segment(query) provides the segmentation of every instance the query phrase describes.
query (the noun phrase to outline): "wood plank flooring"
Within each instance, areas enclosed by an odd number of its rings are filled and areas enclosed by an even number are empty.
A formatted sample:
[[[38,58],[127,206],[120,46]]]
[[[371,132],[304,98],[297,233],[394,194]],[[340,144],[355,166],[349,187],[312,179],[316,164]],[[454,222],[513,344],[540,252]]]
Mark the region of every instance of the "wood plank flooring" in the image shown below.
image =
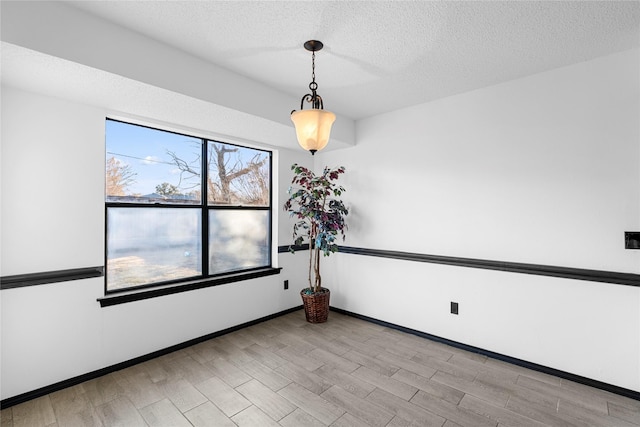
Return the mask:
[[[296,312],[222,336],[126,369],[2,410],[2,427],[75,426],[228,426],[291,427],[312,426],[376,426],[385,427],[424,426],[537,426],[640,426],[640,402],[579,384],[491,359],[333,312],[327,324],[313,325],[305,322],[303,311]]]

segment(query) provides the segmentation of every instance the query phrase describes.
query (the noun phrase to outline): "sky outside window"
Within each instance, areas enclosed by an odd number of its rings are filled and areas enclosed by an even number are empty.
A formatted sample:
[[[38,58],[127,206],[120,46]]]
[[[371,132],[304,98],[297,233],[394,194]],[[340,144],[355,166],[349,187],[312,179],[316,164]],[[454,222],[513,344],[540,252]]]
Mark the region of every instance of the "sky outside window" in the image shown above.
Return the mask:
[[[114,121],[106,120],[106,149],[107,169],[111,168],[116,177],[120,176],[120,185],[110,187],[107,182],[107,196],[135,196],[142,197],[158,193],[158,188],[163,189],[160,193],[187,196],[193,200],[199,201],[200,185],[198,176],[183,173],[176,161],[181,161],[195,172],[200,175],[200,155],[202,141],[197,138]]]

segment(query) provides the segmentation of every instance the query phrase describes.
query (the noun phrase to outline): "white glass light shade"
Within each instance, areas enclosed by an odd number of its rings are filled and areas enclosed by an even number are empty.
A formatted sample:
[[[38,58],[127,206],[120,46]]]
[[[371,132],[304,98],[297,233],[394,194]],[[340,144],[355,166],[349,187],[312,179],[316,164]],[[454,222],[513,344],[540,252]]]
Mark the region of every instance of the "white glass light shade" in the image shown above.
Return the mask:
[[[329,140],[332,125],[336,118],[335,114],[329,111],[320,109],[310,109],[308,110],[302,110],[294,111],[291,115],[291,119],[295,125],[298,142],[304,149],[314,153],[324,148],[327,144]]]

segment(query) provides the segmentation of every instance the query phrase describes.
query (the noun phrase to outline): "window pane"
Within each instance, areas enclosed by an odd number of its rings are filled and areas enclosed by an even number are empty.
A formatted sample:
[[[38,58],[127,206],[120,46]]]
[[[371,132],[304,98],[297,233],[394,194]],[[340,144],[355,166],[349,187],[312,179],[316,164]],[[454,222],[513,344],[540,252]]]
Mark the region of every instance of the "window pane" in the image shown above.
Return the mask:
[[[208,205],[236,205],[269,206],[270,200],[269,190],[270,186],[270,160],[269,153],[254,149],[216,142],[209,142],[208,151]]]
[[[201,258],[201,210],[196,208],[146,208],[108,208],[107,215],[107,290],[111,291],[119,289],[140,286],[148,284],[202,275]]]
[[[200,202],[201,147],[202,141],[197,138],[120,122],[107,119],[106,124],[106,202],[165,203],[196,204]]]
[[[269,212],[264,210],[232,210],[209,210],[209,274],[215,274],[270,265],[269,224]]]

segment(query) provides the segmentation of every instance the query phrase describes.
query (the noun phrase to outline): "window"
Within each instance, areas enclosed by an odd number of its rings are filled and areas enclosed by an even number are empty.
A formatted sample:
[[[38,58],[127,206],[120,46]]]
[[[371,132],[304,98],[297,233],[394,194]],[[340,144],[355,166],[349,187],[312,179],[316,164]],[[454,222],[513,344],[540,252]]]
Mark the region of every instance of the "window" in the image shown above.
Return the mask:
[[[107,119],[106,124],[106,292],[114,292],[252,270],[271,266],[271,152],[164,131]]]

